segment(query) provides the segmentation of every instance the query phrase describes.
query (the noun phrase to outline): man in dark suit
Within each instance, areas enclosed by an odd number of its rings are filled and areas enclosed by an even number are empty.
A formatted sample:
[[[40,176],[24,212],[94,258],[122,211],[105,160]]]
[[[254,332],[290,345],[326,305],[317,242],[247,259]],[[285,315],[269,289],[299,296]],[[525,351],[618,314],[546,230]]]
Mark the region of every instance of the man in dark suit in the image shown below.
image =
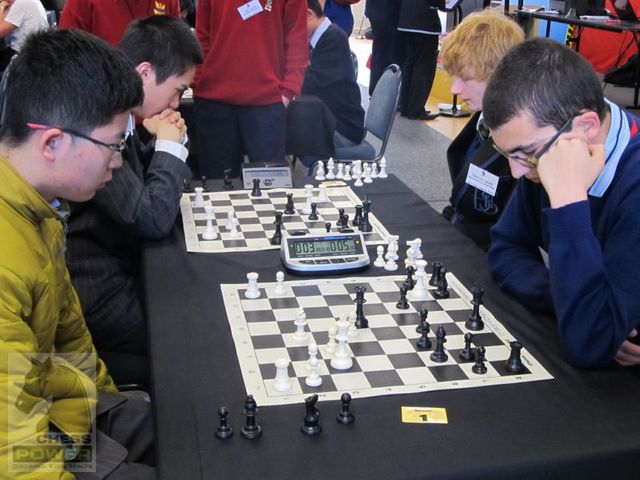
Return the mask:
[[[361,105],[360,89],[356,81],[355,72],[351,57],[348,39],[344,31],[332,23],[324,16],[322,7],[319,0],[308,0],[308,9],[307,22],[311,48],[310,63],[306,71],[302,89],[303,94],[315,95],[322,100],[336,118],[336,130],[334,134],[334,147],[358,145],[364,137],[364,111]],[[310,163],[302,158],[303,163]]]
[[[134,110],[129,122],[129,134],[123,154],[123,167],[114,172],[113,178],[90,202],[73,204],[69,224],[67,262],[72,280],[80,298],[87,323],[97,349],[103,353],[108,364],[111,352],[146,356],[146,324],[140,300],[138,276],[142,242],[148,239],[158,239],[168,235],[178,213],[182,184],[191,173],[185,162],[188,152],[181,142],[186,132],[184,121],[176,111],[182,94],[192,82],[197,64],[202,62],[201,49],[195,36],[183,21],[170,16],[154,16],[133,22],[123,38],[120,47],[134,65],[143,82],[144,102]],[[144,128],[155,137],[155,149],[143,145],[136,132],[134,115],[143,121]],[[111,364],[115,380],[119,382],[117,366]]]
[[[372,56],[371,61],[369,93],[371,95],[380,77],[388,65],[393,64],[402,65],[404,57],[404,39],[398,30],[401,0],[366,0],[365,14],[370,21],[373,35]]]

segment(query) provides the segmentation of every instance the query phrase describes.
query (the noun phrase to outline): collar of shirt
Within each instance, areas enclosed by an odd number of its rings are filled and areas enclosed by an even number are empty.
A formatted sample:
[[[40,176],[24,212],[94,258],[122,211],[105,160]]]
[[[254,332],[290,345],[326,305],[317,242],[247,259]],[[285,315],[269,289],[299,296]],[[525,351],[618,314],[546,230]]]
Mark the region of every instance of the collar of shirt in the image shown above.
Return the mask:
[[[611,124],[605,142],[605,164],[603,169],[589,190],[589,195],[597,197],[602,197],[612,182],[616,172],[619,161],[630,140],[630,127],[627,116],[619,106],[605,99],[610,109]]]
[[[135,129],[135,116],[132,112],[129,117],[128,123],[126,129],[125,135],[125,139],[132,135]]]
[[[325,17],[323,21],[312,34],[309,41],[311,48],[315,48],[317,43],[326,30],[331,26],[331,21]]]

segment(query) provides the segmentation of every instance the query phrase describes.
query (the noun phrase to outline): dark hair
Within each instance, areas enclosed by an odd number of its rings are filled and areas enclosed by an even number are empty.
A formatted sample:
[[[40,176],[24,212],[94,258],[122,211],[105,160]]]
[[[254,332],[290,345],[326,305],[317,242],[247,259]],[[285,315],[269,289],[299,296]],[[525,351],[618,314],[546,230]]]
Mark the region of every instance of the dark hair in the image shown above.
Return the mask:
[[[312,10],[318,17],[323,17],[324,15],[323,9],[319,1],[320,0],[307,0],[308,4],[308,8]]]
[[[500,127],[524,111],[528,111],[533,117],[539,127],[552,125],[558,129],[570,118],[584,111],[595,111],[601,120],[604,119],[607,109],[598,79],[590,64],[576,52],[557,42],[546,38],[533,38],[516,45],[503,57],[490,78],[483,97],[483,115],[486,125],[493,129]]]
[[[124,54],[97,37],[81,31],[69,29],[60,31],[44,30],[29,36],[18,54],[12,61],[3,78],[2,124],[0,128],[0,140],[14,147],[24,143],[30,136],[32,131],[25,125],[29,122],[69,128],[83,132],[87,132],[111,122],[114,116],[141,104],[144,96],[141,79]]]
[[[156,15],[133,21],[122,38],[119,47],[129,58],[134,65],[138,65],[143,62],[148,62],[154,67],[157,84],[161,83],[171,76],[184,74],[190,68],[202,63],[203,59],[201,47],[195,35],[184,21],[168,15]]]

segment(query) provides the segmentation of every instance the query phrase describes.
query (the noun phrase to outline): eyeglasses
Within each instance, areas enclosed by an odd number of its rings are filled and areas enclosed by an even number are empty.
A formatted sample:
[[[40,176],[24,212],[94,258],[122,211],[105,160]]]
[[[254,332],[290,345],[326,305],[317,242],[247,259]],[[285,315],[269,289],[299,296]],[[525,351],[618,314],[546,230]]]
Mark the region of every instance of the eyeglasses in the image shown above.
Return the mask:
[[[108,148],[115,154],[121,154],[127,148],[126,141],[126,135],[122,138],[118,144],[109,144],[96,139],[75,130],[62,127],[56,127],[42,124],[32,123],[27,123],[28,128],[40,130],[55,128],[63,132],[76,137],[81,138],[97,145]]]
[[[570,126],[575,117],[571,116],[560,128],[534,155],[529,158],[524,158],[512,155],[514,153],[508,153],[499,148],[495,143],[493,145],[494,149],[503,156],[512,160],[519,164],[528,168],[535,167],[538,165],[540,159],[557,141],[562,133],[564,133]]]

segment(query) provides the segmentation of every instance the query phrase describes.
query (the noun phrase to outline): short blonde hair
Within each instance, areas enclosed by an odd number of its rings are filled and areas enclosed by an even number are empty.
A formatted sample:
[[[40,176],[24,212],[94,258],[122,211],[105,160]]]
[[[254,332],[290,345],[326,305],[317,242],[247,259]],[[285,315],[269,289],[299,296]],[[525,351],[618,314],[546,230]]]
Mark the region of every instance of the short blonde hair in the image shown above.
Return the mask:
[[[509,49],[518,43],[524,40],[524,33],[517,23],[501,13],[497,13],[490,10],[485,10],[470,14],[449,34],[444,39],[440,54],[445,71],[451,75],[466,79],[487,80],[499,62]]]

